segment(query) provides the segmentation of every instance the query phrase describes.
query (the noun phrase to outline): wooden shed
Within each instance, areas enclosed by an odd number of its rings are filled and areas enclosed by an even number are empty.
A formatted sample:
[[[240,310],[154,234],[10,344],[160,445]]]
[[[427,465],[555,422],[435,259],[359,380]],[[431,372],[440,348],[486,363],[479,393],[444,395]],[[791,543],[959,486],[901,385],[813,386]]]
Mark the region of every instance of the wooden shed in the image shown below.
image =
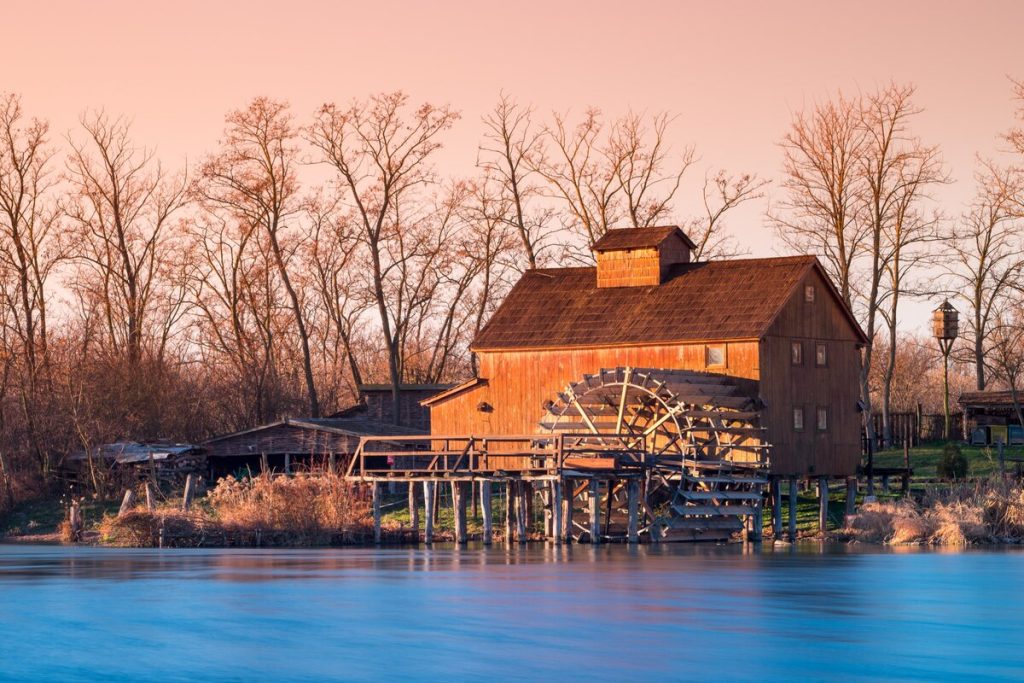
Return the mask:
[[[843,477],[855,474],[860,458],[859,372],[865,335],[815,257],[806,256],[691,262],[692,241],[676,226],[612,230],[594,245],[597,267],[548,268],[526,271],[471,346],[479,358],[479,376],[423,402],[431,409],[432,434],[512,435],[546,432],[566,423],[570,429],[599,431],[629,427],[623,413],[640,415],[658,400],[690,401],[690,412],[668,411],[688,419],[705,416],[707,406],[733,410],[710,435],[710,422],[703,423],[704,439],[739,444],[736,435],[757,432],[770,447],[770,473],[782,477]],[[663,387],[647,397],[632,389],[616,393],[641,368],[646,385]],[[692,421],[668,440],[697,431]],[[635,405],[624,405],[631,391]]]

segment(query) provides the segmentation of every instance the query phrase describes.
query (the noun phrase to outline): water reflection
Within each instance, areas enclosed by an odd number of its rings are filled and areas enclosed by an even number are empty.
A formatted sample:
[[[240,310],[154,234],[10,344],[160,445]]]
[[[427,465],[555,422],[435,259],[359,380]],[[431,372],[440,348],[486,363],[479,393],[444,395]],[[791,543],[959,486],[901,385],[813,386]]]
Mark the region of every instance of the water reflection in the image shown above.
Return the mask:
[[[124,550],[0,545],[0,680],[380,680],[588,678],[592,680],[777,678],[794,674],[811,679],[955,679],[1014,676],[1024,662],[1024,631],[1018,626],[1023,600],[1011,589],[1024,573],[1024,554],[1017,552],[940,553],[812,544],[773,547],[689,545],[638,546],[451,546],[324,550]]]

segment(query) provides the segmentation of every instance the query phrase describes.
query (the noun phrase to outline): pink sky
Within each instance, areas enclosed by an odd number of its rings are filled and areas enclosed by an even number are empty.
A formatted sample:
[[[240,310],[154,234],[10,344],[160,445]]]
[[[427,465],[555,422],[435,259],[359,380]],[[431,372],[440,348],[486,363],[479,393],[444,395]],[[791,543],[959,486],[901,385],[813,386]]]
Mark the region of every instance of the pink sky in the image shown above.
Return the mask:
[[[226,111],[261,93],[288,99],[301,120],[325,100],[343,102],[378,91],[404,89],[416,99],[451,103],[464,114],[439,161],[439,170],[448,175],[472,174],[481,117],[503,89],[540,110],[580,110],[591,103],[614,115],[628,108],[679,114],[674,131],[678,147],[693,142],[702,158],[695,180],[711,165],[776,178],[781,163],[777,142],[794,111],[841,88],[851,91],[891,80],[918,84],[919,133],[926,141],[941,144],[956,183],[940,194],[948,213],[957,213],[970,195],[974,154],[998,155],[1000,134],[1013,122],[1009,74],[1024,78],[1024,2],[774,2],[770,3],[596,2],[419,3],[375,2],[103,2],[89,2],[13,3],[4,8],[4,41],[0,41],[1,89],[21,93],[30,113],[49,118],[60,135],[73,126],[81,109],[98,106],[133,117],[137,141],[155,147],[168,166],[199,157],[214,146]],[[780,248],[762,221],[765,202],[734,217],[731,226],[754,254],[770,254]],[[679,207],[697,209],[692,186]]]

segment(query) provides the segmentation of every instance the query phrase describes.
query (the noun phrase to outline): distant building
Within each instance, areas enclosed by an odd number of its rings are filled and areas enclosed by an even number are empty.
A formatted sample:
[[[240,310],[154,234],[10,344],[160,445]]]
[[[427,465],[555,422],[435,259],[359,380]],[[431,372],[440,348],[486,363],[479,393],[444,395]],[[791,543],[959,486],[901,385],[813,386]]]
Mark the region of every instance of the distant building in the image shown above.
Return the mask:
[[[984,391],[980,392],[963,392],[958,400],[963,412],[965,436],[973,445],[993,445],[999,442],[1012,445],[1024,444],[1024,430],[1019,421],[1010,391]],[[1018,394],[1018,402],[1024,407],[1024,394]]]

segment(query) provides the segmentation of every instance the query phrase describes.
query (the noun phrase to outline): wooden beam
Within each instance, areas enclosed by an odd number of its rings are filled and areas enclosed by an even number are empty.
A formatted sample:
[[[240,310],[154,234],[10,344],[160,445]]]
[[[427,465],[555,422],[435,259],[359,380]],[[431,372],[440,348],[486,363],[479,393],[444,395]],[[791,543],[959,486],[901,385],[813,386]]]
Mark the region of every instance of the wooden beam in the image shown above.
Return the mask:
[[[855,514],[856,508],[856,499],[858,488],[858,480],[856,476],[846,477],[846,499],[845,516],[847,520]]]
[[[514,538],[516,498],[516,487],[515,482],[508,479],[505,483],[506,504],[505,527],[505,543],[508,544],[512,542]]]
[[[528,497],[531,492],[531,487],[529,482],[525,481],[519,481],[517,486],[519,494],[517,497],[516,514],[517,527],[516,532],[517,540],[521,543],[526,543],[528,539],[528,514],[529,508]]]
[[[433,534],[435,514],[435,483],[431,481],[425,481],[423,484],[425,509],[424,516],[424,542],[428,544],[432,543],[433,539]]]
[[[118,514],[119,518],[124,516],[133,508],[135,500],[135,493],[133,489],[129,488],[125,492]]]
[[[147,510],[151,512],[156,509],[156,503],[153,488],[153,484],[147,481],[145,484],[145,491]]]
[[[194,475],[190,473],[186,478],[184,494],[183,493],[182,511],[189,512],[193,500],[195,483],[194,479]]]
[[[772,530],[774,539],[780,539],[782,534],[782,516],[781,493],[781,479],[775,475],[770,478],[770,491],[772,510]]]
[[[600,481],[595,478],[590,480],[589,485],[589,522],[590,544],[600,544]]]
[[[564,527],[563,540],[566,543],[572,543],[574,535],[573,519],[574,497],[574,485],[572,479],[565,479],[563,483],[563,510],[562,514]]]

